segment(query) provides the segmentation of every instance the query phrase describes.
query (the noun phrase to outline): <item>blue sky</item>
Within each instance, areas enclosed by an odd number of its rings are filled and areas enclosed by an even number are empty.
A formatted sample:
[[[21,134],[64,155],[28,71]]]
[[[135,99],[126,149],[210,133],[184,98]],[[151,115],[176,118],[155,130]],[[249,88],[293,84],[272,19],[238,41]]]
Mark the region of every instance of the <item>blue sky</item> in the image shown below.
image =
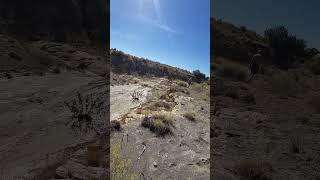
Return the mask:
[[[111,48],[115,48],[135,56],[147,58],[162,63],[192,71],[198,69],[209,76],[210,68],[210,0],[204,0],[199,1],[189,0],[111,0],[111,5],[110,44]]]
[[[266,28],[275,25],[285,25],[291,33],[295,34],[300,38],[307,40],[309,48],[310,47],[320,48],[320,26],[319,21],[320,13],[319,9],[320,5],[320,0],[211,0],[211,16],[230,22],[237,25],[244,25],[251,29],[256,31],[261,34]]]

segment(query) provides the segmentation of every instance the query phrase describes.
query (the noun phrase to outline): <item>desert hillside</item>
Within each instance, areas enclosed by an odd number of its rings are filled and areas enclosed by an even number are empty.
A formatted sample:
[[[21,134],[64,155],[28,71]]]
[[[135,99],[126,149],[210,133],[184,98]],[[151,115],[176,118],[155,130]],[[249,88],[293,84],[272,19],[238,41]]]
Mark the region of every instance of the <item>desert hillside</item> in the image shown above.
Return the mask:
[[[119,74],[123,74],[123,73],[135,75],[146,76],[164,77],[174,79],[178,79],[186,81],[191,77],[193,76],[191,73],[185,70],[156,62],[147,59],[136,57],[114,49],[111,49],[110,53],[111,55],[111,71],[114,73]]]
[[[230,23],[215,19],[211,17],[211,56],[221,56],[245,62],[248,62],[248,59],[252,53],[256,53],[256,49],[263,49],[268,51],[267,41],[260,35],[243,26],[242,27],[238,27]]]
[[[319,74],[320,60],[319,55],[302,55],[285,68],[280,64],[266,63],[256,77],[250,82],[246,82],[249,77],[249,71],[247,51],[263,44],[266,49],[271,49],[266,39],[244,28],[239,28],[226,22],[216,22],[212,20],[211,28],[213,29],[212,49],[215,54],[211,60],[212,92],[211,105],[211,159],[211,178],[216,179],[271,179],[316,179],[320,177],[319,154],[320,150],[319,137],[320,128],[319,124],[320,114],[319,108],[320,96],[320,78]],[[273,62],[283,60],[284,55],[277,59],[267,55],[267,61]]]

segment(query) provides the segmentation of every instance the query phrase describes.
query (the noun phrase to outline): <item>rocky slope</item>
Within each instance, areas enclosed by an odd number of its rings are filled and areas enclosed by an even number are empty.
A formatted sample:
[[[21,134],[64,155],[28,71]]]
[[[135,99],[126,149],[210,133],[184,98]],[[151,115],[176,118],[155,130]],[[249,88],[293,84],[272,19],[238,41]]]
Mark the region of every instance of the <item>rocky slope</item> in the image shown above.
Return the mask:
[[[127,80],[125,85],[122,84],[123,80],[113,81],[111,85],[111,114],[112,120],[120,122],[122,128],[117,128],[116,123],[112,122],[114,129],[111,133],[111,178],[118,179],[191,179],[210,179],[209,166],[210,168],[209,143],[209,89],[207,84],[199,84],[195,83],[191,86],[187,87],[186,82],[176,81],[171,81],[165,78],[153,78],[125,75],[125,77],[119,77]],[[172,123],[168,134],[157,134],[157,130],[153,131],[142,124],[146,119],[157,115]],[[138,102],[134,102],[129,95],[135,90],[144,92]],[[161,131],[161,123],[158,131],[168,132],[165,127]],[[189,116],[185,115],[189,112]]]
[[[99,46],[77,45],[47,41],[30,41],[18,39],[3,33],[0,37],[0,49],[1,53],[0,58],[1,63],[0,70],[0,82],[1,86],[0,99],[0,115],[1,119],[0,126],[1,132],[0,137],[0,141],[2,145],[0,149],[0,164],[1,170],[0,178],[13,178],[17,179],[23,177],[33,178],[42,175],[42,178],[54,177],[54,171],[49,169],[68,162],[72,159],[77,159],[82,161],[86,161],[86,156],[70,157],[72,153],[83,150],[85,152],[86,146],[78,146],[90,142],[95,144],[97,137],[91,132],[81,138],[73,133],[72,129],[65,124],[72,118],[69,110],[64,104],[76,98],[77,92],[84,94],[90,94],[94,97],[98,97],[106,105],[103,108],[105,114],[108,100],[108,88],[109,76],[107,62],[107,51]],[[97,120],[102,123],[108,122],[102,112]],[[78,163],[79,169],[76,169],[77,173],[87,173]],[[65,150],[69,148],[73,149],[66,155]],[[92,167],[93,172],[98,167]],[[90,176],[95,176],[92,172]],[[59,156],[66,157],[62,159]]]
[[[319,169],[319,158],[320,146],[318,133],[320,129],[319,122],[320,79],[318,69],[320,60],[317,56],[305,63],[285,71],[271,65],[265,66],[261,72],[249,83],[245,82],[248,77],[249,70],[247,66],[242,63],[245,58],[245,52],[252,47],[248,42],[260,42],[251,32],[235,37],[241,32],[235,31],[233,39],[220,34],[229,34],[236,29],[233,25],[216,23],[212,25],[221,33],[213,36],[217,38],[213,49],[220,57],[214,56],[211,60],[212,78],[211,118],[211,175],[211,179],[254,179],[258,180],[297,179],[304,179],[311,180],[320,178]],[[239,44],[242,46],[231,46],[230,43]],[[236,47],[244,47],[237,50]]]
[[[136,57],[130,55],[114,49],[111,49],[111,70],[113,73],[120,74],[124,74],[122,73],[144,76],[167,77],[167,78],[185,80],[185,81],[192,77],[193,75],[189,72],[188,71],[162,64],[142,58]]]
[[[211,24],[211,56],[221,56],[235,60],[247,62],[253,52],[255,54],[257,49],[263,49],[268,52],[268,47],[266,42],[263,37],[252,31],[244,27],[238,27],[232,24],[211,18],[210,22]]]
[[[0,77],[1,90],[0,95],[0,140],[1,144],[0,151],[0,179],[48,179],[52,178],[79,179],[107,179],[108,159],[108,143],[104,141],[109,139],[107,131],[109,122],[108,106],[109,88],[109,49],[108,45],[109,37],[109,2],[102,0],[62,0],[34,1],[2,0],[0,4]],[[77,108],[84,107],[79,100],[79,94],[84,98],[101,103],[100,108],[94,109],[95,114],[88,114],[95,122],[100,124],[106,134],[98,136],[92,131],[80,135],[75,133],[68,123],[72,120],[72,112],[65,103],[78,99]],[[99,158],[99,163],[92,164],[91,160]],[[88,109],[84,109],[83,113],[88,113]]]

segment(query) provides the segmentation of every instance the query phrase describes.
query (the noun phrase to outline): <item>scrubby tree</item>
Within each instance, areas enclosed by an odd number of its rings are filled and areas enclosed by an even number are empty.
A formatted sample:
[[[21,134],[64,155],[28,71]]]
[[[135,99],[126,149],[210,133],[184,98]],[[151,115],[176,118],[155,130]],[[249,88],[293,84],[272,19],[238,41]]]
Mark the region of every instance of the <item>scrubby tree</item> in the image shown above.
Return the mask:
[[[193,70],[193,74],[195,78],[196,83],[197,82],[200,83],[204,81],[208,80],[208,76],[207,78],[205,74],[200,72],[200,70],[195,70],[194,72]]]
[[[305,57],[306,55],[306,41],[298,38],[294,35],[289,34],[288,30],[286,27],[282,26],[278,26],[271,28],[267,28],[264,32],[264,36],[268,41],[270,48],[270,54],[273,59],[277,65],[278,65],[282,68],[286,69],[290,67],[297,57]]]

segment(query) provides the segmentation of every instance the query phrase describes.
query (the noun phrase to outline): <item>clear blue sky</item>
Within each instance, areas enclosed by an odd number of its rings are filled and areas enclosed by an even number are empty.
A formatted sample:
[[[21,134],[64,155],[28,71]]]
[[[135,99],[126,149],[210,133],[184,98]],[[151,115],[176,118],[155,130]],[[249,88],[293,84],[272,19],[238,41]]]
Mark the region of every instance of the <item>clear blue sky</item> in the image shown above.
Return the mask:
[[[320,0],[211,0],[211,16],[230,22],[236,25],[242,25],[246,26],[250,29],[254,30],[261,34],[265,29],[267,27],[274,25],[285,25],[291,33],[296,34],[299,38],[303,38],[308,42],[308,46],[311,47],[320,48],[320,25],[319,21],[320,13]]]
[[[115,48],[136,56],[147,58],[162,63],[192,71],[197,69],[209,76],[210,68],[210,0],[204,0],[197,1],[193,0],[111,0],[111,14],[110,35],[111,39],[110,44],[111,48]]]

